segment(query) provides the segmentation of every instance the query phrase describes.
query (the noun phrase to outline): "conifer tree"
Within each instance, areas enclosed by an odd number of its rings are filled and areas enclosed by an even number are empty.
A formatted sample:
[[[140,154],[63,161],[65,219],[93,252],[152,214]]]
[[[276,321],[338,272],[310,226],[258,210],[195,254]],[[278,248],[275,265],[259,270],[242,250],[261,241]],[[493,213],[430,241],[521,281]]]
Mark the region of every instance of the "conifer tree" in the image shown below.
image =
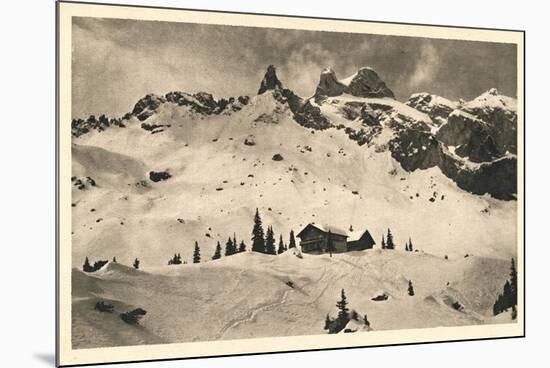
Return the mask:
[[[493,314],[496,315],[511,308],[512,308],[512,319],[515,319],[517,315],[517,271],[516,271],[514,259],[511,260],[510,280],[506,280],[503,289],[503,293],[498,295],[497,299],[493,306]]]
[[[511,294],[511,300],[512,306],[517,305],[517,273],[514,260],[512,257],[511,262],[510,280]]]
[[[409,279],[408,290],[408,295],[410,296],[414,296],[414,289],[412,283],[411,279],[410,281]]]
[[[137,258],[136,258],[133,264],[133,266],[135,269],[139,269],[140,263],[139,259]]]
[[[93,268],[90,263],[88,257],[86,257],[83,266],[83,271],[86,272],[93,272]]]
[[[261,217],[260,217],[258,209],[256,209],[256,213],[254,219],[254,224],[252,232],[252,251],[264,253],[266,252],[265,245],[264,234]]]
[[[410,249],[407,249],[411,252],[413,251],[413,247],[412,242],[410,236],[409,238],[409,244],[408,248]]]
[[[293,229],[292,231],[291,229],[290,234],[288,249],[295,248],[296,246],[295,238]]]
[[[227,243],[226,241],[225,252],[225,256],[230,256],[234,254],[234,247],[232,239],[229,236]]]
[[[504,311],[504,299],[502,294],[499,294],[493,306],[493,313],[495,316]]]
[[[238,251],[238,244],[236,239],[236,235],[234,232],[233,241],[233,254],[236,254]]]
[[[382,236],[381,247],[381,249],[386,249],[386,245],[385,241],[384,236]]]
[[[507,280],[504,285],[503,290],[503,295],[502,293],[503,299],[503,309],[505,310],[514,305],[513,303],[513,299],[511,286],[509,281]]]
[[[197,241],[195,241],[195,246],[193,256],[193,263],[200,263],[200,249]]]
[[[241,240],[240,244],[239,245],[238,251],[239,253],[247,251],[246,250],[246,246],[244,242],[244,240]]]
[[[115,263],[117,263],[116,257],[113,257],[113,258],[112,262]]]
[[[348,317],[348,314],[349,310],[347,306],[348,304],[344,289],[342,289],[341,292],[341,300],[336,303],[336,307],[337,307],[339,311],[338,314],[338,320],[343,321],[347,321]]]
[[[367,314],[365,314],[363,318],[364,324],[368,327],[370,327],[370,322],[368,320]]]
[[[395,245],[393,241],[393,236],[389,228],[388,230],[386,239],[386,249],[395,249]]]
[[[274,234],[271,225],[268,229],[266,233],[265,246],[265,253],[268,254],[274,255],[276,254],[275,243]]]
[[[214,256],[213,254],[212,260],[216,260],[221,258],[221,245],[219,241],[218,241],[216,246]]]
[[[408,253],[409,249],[409,245],[407,241],[405,244],[405,251],[407,251]]]
[[[176,262],[174,263],[178,264],[181,264],[182,262],[182,258],[180,253],[179,252],[176,256]]]
[[[277,252],[278,254],[282,254],[285,250],[285,247],[283,241],[282,235],[280,235],[279,243]]]
[[[332,321],[330,318],[329,314],[327,313],[325,321],[325,325],[324,328],[325,330],[329,330],[331,325]]]

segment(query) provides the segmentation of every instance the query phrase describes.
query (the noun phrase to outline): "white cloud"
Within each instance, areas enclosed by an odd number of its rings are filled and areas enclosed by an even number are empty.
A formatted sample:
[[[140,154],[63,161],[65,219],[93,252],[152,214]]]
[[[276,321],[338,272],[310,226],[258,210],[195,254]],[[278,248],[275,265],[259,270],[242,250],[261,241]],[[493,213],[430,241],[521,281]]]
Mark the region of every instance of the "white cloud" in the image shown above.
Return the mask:
[[[422,88],[434,80],[440,68],[440,56],[436,47],[429,43],[426,43],[421,46],[420,56],[416,63],[415,67],[407,82],[409,88],[414,90]]]

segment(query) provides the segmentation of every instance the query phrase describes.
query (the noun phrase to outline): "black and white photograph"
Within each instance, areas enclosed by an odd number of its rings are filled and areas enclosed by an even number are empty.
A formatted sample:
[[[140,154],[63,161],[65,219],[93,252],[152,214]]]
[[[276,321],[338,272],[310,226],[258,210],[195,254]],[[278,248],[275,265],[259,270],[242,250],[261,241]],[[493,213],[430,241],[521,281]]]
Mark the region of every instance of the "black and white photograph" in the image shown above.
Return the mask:
[[[158,16],[135,7],[123,17],[124,7],[79,6],[61,3],[60,34],[60,120],[61,225],[59,249],[61,344],[67,352],[66,364],[159,358],[147,353],[149,347],[175,347],[166,357],[186,357],[515,336],[523,335],[523,35],[519,32],[444,28],[394,29],[342,21],[302,20],[256,15],[240,18],[238,14],[166,10]],[[111,359],[100,350],[122,348],[143,352],[136,358],[121,355]],[[185,347],[202,343],[200,353]],[[208,347],[217,342],[229,350]]]

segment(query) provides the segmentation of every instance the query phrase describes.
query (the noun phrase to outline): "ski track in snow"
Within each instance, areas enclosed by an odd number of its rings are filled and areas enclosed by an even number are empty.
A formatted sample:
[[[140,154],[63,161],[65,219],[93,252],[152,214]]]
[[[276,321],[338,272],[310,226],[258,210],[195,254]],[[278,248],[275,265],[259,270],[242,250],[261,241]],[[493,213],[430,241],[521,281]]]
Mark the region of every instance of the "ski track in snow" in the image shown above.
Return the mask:
[[[254,321],[258,313],[268,310],[277,306],[285,304],[289,294],[292,290],[292,289],[284,291],[282,297],[278,300],[274,302],[263,303],[248,311],[245,316],[234,319],[230,321],[222,327],[216,336],[216,340],[223,338],[227,331],[240,325],[241,324]]]

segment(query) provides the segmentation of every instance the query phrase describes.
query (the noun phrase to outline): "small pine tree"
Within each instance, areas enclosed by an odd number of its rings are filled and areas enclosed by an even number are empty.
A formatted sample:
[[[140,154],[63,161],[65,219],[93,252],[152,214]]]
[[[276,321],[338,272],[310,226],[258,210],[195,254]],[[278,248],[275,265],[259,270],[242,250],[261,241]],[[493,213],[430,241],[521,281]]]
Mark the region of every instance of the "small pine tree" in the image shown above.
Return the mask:
[[[282,235],[280,235],[279,243],[277,252],[278,254],[282,254],[285,250],[285,247],[283,241]]]
[[[288,247],[289,249],[294,248],[296,248],[296,245],[295,238],[293,230],[291,230],[290,233],[289,243]]]
[[[349,310],[347,306],[348,304],[344,289],[342,289],[341,292],[341,299],[336,304],[337,309],[339,310],[337,319],[341,321],[346,321],[348,320],[348,316]]]
[[[409,280],[408,287],[408,294],[409,296],[413,296],[415,295],[414,293],[414,289],[412,283],[412,282],[413,281]]]
[[[213,254],[212,260],[216,260],[221,258],[221,245],[219,241],[218,241],[216,246],[214,256]]]
[[[407,251],[409,251],[409,246],[407,242],[406,241],[405,247],[405,251],[409,252]]]
[[[140,263],[139,259],[137,257],[134,261],[133,266],[135,269],[139,269]]]
[[[88,257],[86,257],[83,266],[83,271],[86,272],[93,272],[94,270],[89,261]]]
[[[113,257],[113,258],[112,262],[115,263],[117,263],[116,257]]]
[[[195,246],[193,256],[193,263],[200,263],[200,249],[197,241],[195,241]]]
[[[234,232],[233,241],[233,252],[235,255],[238,251],[238,247],[237,244],[238,244],[236,239],[236,235]]]
[[[252,232],[252,251],[258,252],[265,253],[266,249],[265,250],[264,230],[263,232],[262,221],[257,208],[256,213],[254,219],[254,224]]]
[[[411,253],[413,250],[413,246],[410,236],[409,239],[409,244],[408,248],[410,249],[408,249]]]
[[[324,328],[325,330],[329,330],[331,325],[332,321],[330,318],[329,314],[327,313],[325,321],[325,325]]]
[[[230,256],[234,254],[234,247],[232,239],[229,236],[227,243],[226,241],[225,252],[225,256]]]
[[[381,249],[386,249],[386,245],[384,236],[382,236],[381,247]]]
[[[239,245],[238,251],[239,253],[247,251],[246,250],[246,246],[243,240],[242,239]]]
[[[368,321],[367,314],[365,314],[363,318],[364,324],[368,327],[370,327],[370,322]]]
[[[274,234],[271,225],[268,229],[266,233],[265,246],[265,253],[268,254],[274,255],[276,254],[275,243]]]
[[[386,249],[395,249],[395,245],[393,241],[393,236],[390,229],[388,229],[386,240]]]

